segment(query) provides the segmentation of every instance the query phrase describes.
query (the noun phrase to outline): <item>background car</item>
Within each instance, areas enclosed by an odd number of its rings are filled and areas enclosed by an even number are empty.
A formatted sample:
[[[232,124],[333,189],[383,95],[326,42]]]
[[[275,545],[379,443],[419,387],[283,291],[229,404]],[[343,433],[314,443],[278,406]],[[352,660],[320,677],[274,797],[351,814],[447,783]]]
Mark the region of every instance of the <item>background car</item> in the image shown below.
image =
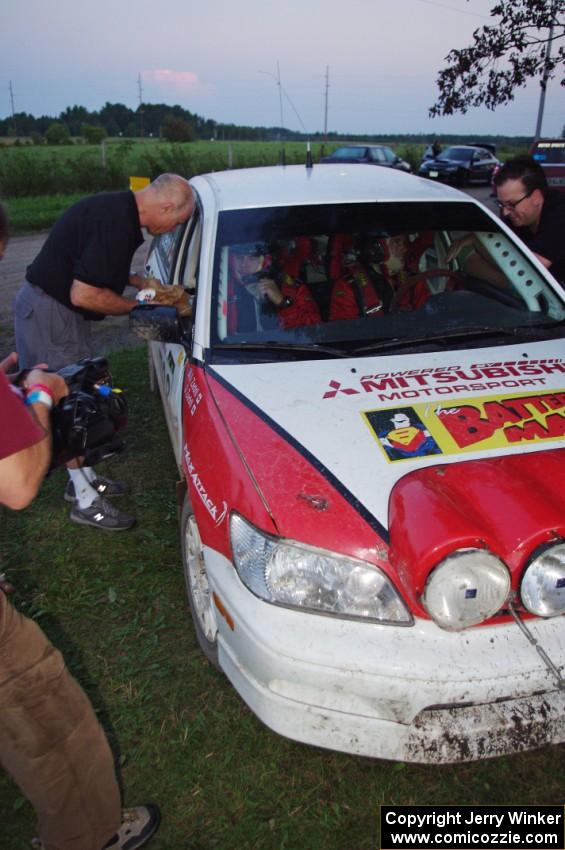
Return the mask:
[[[471,183],[481,183],[490,184],[493,171],[500,162],[486,149],[468,145],[457,145],[445,148],[437,157],[423,161],[420,165],[418,175],[427,178],[455,184],[459,186],[465,186]]]
[[[444,763],[492,757],[565,741],[565,426],[564,295],[548,271],[498,217],[467,194],[383,169],[359,165],[238,169],[191,178],[197,204],[190,222],[153,240],[146,273],[192,293],[192,318],[180,320],[171,308],[143,304],[130,312],[130,321],[151,343],[151,367],[162,397],[181,481],[170,492],[179,502],[183,564],[194,630],[205,656],[223,671],[250,708],[271,728],[290,739],[352,753],[411,762]]]
[[[381,145],[347,145],[338,148],[329,155],[320,159],[320,163],[361,163],[384,166],[392,168],[410,173],[412,170],[410,164],[399,157],[390,147]]]
[[[530,149],[531,156],[540,164],[546,175],[547,181],[550,188],[565,192],[565,139],[540,139],[534,142]]]

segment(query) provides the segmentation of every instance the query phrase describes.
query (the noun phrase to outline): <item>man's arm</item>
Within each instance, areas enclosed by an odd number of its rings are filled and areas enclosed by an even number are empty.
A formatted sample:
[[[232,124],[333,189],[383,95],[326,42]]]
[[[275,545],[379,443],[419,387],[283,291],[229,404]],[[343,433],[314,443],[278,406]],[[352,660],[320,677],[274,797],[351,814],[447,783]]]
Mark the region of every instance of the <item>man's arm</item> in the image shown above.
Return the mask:
[[[33,500],[48,469],[51,453],[50,406],[40,402],[32,403],[26,411],[23,401],[16,400],[22,409],[18,408],[18,416],[33,416],[44,432],[44,437],[24,448],[0,459],[0,503],[14,510],[23,509]],[[40,385],[50,392],[54,405],[69,392],[63,379],[55,373],[48,373],[35,369],[26,376],[25,386],[29,388]],[[13,427],[18,428],[17,418]]]
[[[135,299],[127,298],[119,295],[109,288],[99,288],[75,279],[71,285],[70,296],[71,301],[74,306],[106,315],[121,315],[129,313],[138,303]],[[130,275],[130,284],[139,290],[161,284],[159,280],[151,278],[142,278],[138,275]]]
[[[129,313],[137,304],[136,300],[123,297],[112,290],[108,288],[101,288],[87,284],[79,280],[75,279],[71,285],[70,296],[71,303],[76,307],[106,315],[123,315]]]

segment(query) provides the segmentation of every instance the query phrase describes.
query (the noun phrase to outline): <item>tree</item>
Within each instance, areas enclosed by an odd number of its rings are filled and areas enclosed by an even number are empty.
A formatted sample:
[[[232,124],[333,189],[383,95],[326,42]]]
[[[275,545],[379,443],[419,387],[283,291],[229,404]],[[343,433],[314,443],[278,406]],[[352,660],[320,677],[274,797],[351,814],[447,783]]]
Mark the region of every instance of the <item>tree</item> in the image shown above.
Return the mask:
[[[90,121],[93,116],[84,106],[75,105],[67,108],[59,114],[59,121],[65,125],[69,130],[71,136],[77,136],[81,135],[81,125]]]
[[[525,86],[528,80],[537,78],[542,86],[555,75],[557,69],[565,63],[565,46],[557,44],[565,35],[565,7],[562,0],[500,0],[490,11],[491,18],[500,18],[496,23],[474,30],[472,46],[459,50],[451,50],[446,57],[447,65],[438,75],[439,98],[429,111],[430,116],[450,115],[456,112],[466,113],[469,108],[483,105],[490,109],[513,100],[515,89]],[[565,87],[565,74],[560,82]]]
[[[162,134],[165,139],[172,142],[188,142],[194,140],[194,131],[190,124],[182,118],[171,115],[167,115],[163,122],[162,129]]]
[[[68,128],[64,125],[58,122],[53,122],[47,129],[45,133],[46,140],[49,145],[53,145],[70,144],[70,134]]]
[[[107,136],[106,128],[86,123],[83,123],[81,127],[81,134],[84,138],[87,144],[100,144]]]

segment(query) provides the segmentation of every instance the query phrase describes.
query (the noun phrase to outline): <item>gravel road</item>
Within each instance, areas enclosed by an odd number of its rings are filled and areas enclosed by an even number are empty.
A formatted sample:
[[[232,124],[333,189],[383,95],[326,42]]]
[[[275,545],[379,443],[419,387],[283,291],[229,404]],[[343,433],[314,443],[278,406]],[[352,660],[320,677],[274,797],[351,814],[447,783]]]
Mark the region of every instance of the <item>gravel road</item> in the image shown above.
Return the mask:
[[[12,304],[15,294],[22,281],[27,266],[37,254],[47,235],[47,232],[26,236],[14,237],[10,240],[4,260],[0,264],[0,358],[14,349],[13,321]],[[95,353],[100,354],[130,345],[146,344],[128,333],[128,321],[127,317],[109,317],[92,325],[95,343]],[[468,193],[490,207],[494,208],[488,187],[469,188]],[[149,243],[149,238],[138,250],[132,264],[132,271],[142,272]]]
[[[32,261],[40,249],[47,236],[47,231],[27,236],[10,238],[4,259],[0,264],[0,358],[14,350],[13,315],[12,305],[16,293],[23,280],[26,268]],[[128,316],[108,317],[102,321],[92,323],[92,330],[94,337],[94,350],[96,354],[103,354],[113,349],[145,343],[128,333]],[[145,242],[137,251],[132,262],[132,271],[142,273],[149,242],[147,238]],[[135,290],[131,289],[132,296]]]

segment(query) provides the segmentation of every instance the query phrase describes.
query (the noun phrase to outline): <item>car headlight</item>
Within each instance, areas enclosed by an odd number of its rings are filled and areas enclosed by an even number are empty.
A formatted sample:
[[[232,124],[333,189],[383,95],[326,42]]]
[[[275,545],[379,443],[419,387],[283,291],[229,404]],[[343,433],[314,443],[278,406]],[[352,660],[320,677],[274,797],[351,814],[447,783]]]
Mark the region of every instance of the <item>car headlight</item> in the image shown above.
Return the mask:
[[[510,575],[505,565],[491,553],[482,549],[466,549],[456,551],[443,560],[432,572],[427,580],[423,596],[423,603],[430,615],[441,628],[457,631],[482,622],[497,613],[504,604],[510,589]]]
[[[230,533],[235,566],[239,576],[250,591],[267,602],[332,615],[410,626],[413,620],[403,601],[387,576],[374,565],[312,547],[270,536],[252,526],[239,515],[233,514],[230,521]]]
[[[532,561],[526,570],[521,583],[521,597],[524,607],[530,612],[541,617],[551,617],[565,613],[565,544],[561,543],[547,549]]]

